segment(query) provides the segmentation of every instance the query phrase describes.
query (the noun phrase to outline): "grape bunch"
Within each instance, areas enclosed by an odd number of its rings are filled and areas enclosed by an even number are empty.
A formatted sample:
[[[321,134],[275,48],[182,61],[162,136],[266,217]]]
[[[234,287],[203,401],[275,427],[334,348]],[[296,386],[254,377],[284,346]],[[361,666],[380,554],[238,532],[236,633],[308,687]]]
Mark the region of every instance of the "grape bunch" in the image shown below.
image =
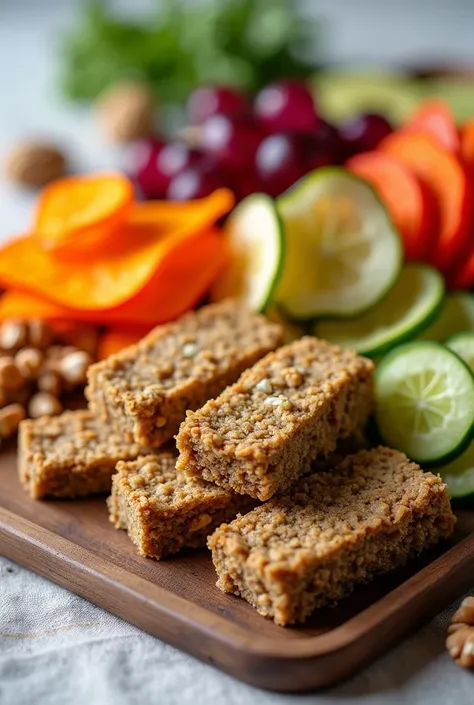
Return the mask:
[[[359,152],[373,149],[391,130],[389,123],[381,115],[360,115],[338,128],[326,121],[318,114],[312,95],[304,84],[296,81],[285,80],[270,84],[260,91],[253,100],[233,89],[209,86],[197,88],[189,97],[186,108],[187,122],[197,130],[199,147],[191,147],[181,140],[168,142],[158,137],[134,144],[130,157],[131,175],[145,198],[183,200],[204,197],[220,186],[230,187],[240,199],[254,192],[264,192],[275,198],[308,172],[322,166],[341,164],[349,157]]]

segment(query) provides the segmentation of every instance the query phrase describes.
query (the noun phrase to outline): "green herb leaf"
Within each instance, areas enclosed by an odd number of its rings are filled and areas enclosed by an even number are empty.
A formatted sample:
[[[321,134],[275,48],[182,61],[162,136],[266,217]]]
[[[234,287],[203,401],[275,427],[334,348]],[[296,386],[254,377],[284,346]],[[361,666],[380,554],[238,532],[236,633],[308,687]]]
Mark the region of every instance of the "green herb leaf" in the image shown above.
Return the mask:
[[[79,22],[61,44],[62,89],[68,97],[78,100],[92,100],[108,85],[122,79],[138,76],[149,81],[162,103],[180,103],[197,84],[211,82],[238,86],[252,92],[281,76],[306,77],[315,69],[309,62],[294,55],[294,47],[307,42],[308,32],[316,29],[296,15],[290,0],[214,0],[195,6],[176,0],[158,3],[157,11],[148,20],[141,23],[118,17],[101,0],[84,0]]]

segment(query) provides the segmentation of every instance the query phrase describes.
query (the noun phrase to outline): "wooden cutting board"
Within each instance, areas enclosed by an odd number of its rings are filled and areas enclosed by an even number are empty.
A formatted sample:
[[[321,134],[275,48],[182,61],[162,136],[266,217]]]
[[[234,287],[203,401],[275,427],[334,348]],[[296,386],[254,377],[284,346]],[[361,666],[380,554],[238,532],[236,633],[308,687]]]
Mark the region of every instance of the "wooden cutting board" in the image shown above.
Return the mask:
[[[15,450],[0,453],[0,553],[163,640],[253,685],[281,691],[300,691],[334,684],[374,660],[398,640],[415,629],[471,586],[474,581],[474,512],[460,512],[456,534],[450,542],[407,567],[359,589],[336,608],[317,611],[302,628],[282,628],[259,616],[244,600],[222,594],[215,586],[215,575],[208,551],[189,552],[158,562],[140,557],[124,532],[115,530],[109,522],[104,500],[34,502],[24,493],[17,480]]]

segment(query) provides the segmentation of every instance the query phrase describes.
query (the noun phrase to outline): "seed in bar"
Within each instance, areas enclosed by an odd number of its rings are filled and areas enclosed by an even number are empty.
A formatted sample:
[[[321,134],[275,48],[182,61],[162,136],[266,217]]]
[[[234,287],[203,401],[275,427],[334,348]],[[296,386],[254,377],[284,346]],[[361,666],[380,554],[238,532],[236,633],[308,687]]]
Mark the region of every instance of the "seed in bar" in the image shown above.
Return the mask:
[[[232,520],[239,511],[247,511],[255,506],[255,500],[229,492],[199,479],[190,479],[176,469],[176,453],[163,451],[154,455],[140,458],[134,461],[118,463],[117,472],[113,479],[112,494],[108,501],[111,522],[119,529],[125,529],[141,555],[158,559],[178,551],[183,547],[198,547],[205,546],[207,536],[223,522]]]
[[[99,421],[89,411],[68,411],[56,417],[44,417],[22,421],[20,425],[18,441],[18,466],[21,483],[33,499],[40,499],[44,497],[67,498],[77,498],[110,492],[113,474],[118,460],[133,459],[150,451],[134,443],[130,444]]]
[[[157,327],[140,342],[105,360],[89,367],[86,394],[92,411],[128,439],[150,447],[160,446],[176,433],[188,409],[196,409],[236,380],[242,371],[282,343],[283,334],[281,326],[269,322],[264,316],[252,313],[236,302],[231,300],[207,306],[183,316],[175,322]]]
[[[194,413],[189,413],[177,436],[177,446],[180,452],[177,466],[191,476],[198,476],[239,493],[246,494],[264,501],[286,489],[302,475],[310,471],[313,461],[334,451],[339,439],[347,438],[365,422],[373,407],[373,362],[320,339],[305,337],[271,353],[244,372],[238,381]]]
[[[286,495],[275,498],[216,530],[208,540],[218,577],[217,585],[222,591],[242,596],[261,614],[281,625],[303,622],[314,609],[331,604],[349,594],[356,585],[369,582],[377,575],[394,569],[451,534],[455,523],[446,486],[438,476],[424,472],[403,454],[385,447],[365,450],[348,457],[331,471],[315,473],[304,478]]]

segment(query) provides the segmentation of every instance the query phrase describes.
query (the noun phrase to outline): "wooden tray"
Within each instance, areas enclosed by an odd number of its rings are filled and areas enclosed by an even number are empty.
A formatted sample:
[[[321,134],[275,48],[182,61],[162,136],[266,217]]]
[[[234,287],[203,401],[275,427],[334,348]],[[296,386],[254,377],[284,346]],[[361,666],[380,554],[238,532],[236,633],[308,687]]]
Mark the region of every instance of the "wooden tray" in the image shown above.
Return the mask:
[[[157,562],[139,557],[125,533],[116,530],[109,524],[104,500],[35,502],[27,497],[17,481],[14,450],[0,454],[0,553],[177,647],[251,684],[269,689],[297,691],[330,685],[351,674],[380,655],[390,646],[472,586],[474,570],[474,513],[461,512],[455,537],[449,544],[405,569],[379,579],[369,586],[360,588],[337,608],[317,611],[303,628],[281,628],[259,616],[242,599],[222,594],[215,586],[215,574],[207,551],[183,553],[175,558]]]

